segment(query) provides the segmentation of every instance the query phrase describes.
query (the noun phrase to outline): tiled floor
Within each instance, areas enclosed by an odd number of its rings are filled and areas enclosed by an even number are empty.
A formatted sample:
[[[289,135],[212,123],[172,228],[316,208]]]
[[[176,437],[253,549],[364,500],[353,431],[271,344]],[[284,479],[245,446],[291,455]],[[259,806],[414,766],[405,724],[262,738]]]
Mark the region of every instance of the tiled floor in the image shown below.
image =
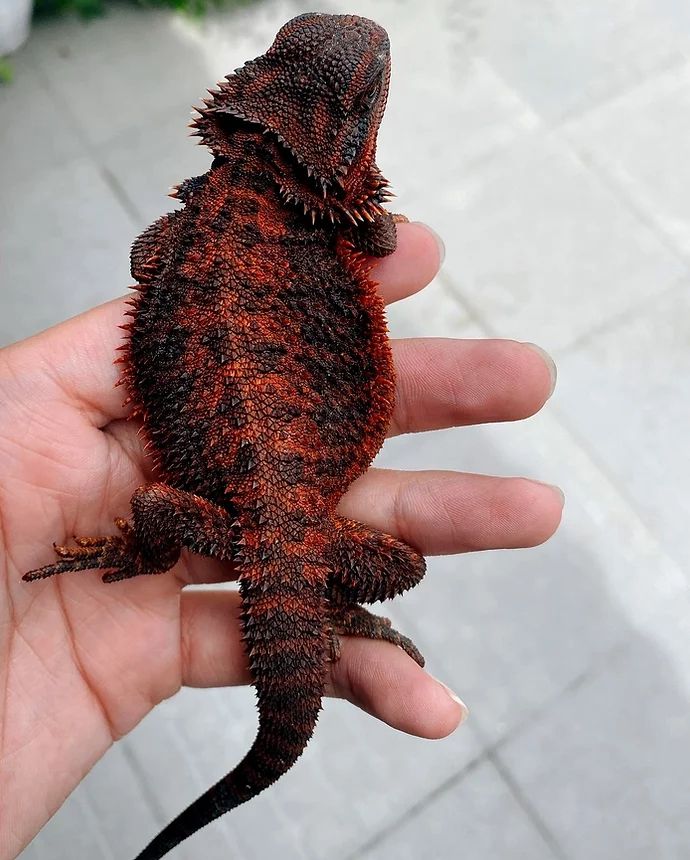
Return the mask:
[[[542,343],[559,359],[559,386],[543,414],[518,425],[475,428],[392,440],[381,456],[382,464],[527,474],[563,485],[567,501],[562,529],[549,544],[534,550],[434,559],[427,581],[392,610],[401,625],[419,640],[434,672],[456,688],[472,708],[470,722],[448,741],[429,743],[399,735],[340,702],[329,702],[319,732],[303,761],[271,791],[197,836],[174,856],[356,860],[419,857],[494,860],[687,858],[690,854],[690,604],[688,520],[690,393],[690,171],[687,154],[690,131],[690,11],[683,0],[529,0],[511,5],[494,0],[329,0],[322,7],[373,16],[389,29],[394,55],[393,87],[378,160],[398,191],[397,208],[436,227],[449,245],[444,271],[427,292],[391,309],[391,328],[398,336],[506,336]],[[39,27],[15,61],[16,81],[0,92],[0,343],[7,343],[124,290],[129,243],[138,230],[167,208],[167,186],[206,169],[207,155],[185,138],[189,107],[215,79],[265,49],[281,22],[303,10],[297,2],[270,0],[195,25],[158,13],[124,8],[86,27],[71,21]],[[255,731],[250,692],[188,690],[160,708],[102,761],[23,855],[23,860],[130,857],[154,831],[236,760]]]

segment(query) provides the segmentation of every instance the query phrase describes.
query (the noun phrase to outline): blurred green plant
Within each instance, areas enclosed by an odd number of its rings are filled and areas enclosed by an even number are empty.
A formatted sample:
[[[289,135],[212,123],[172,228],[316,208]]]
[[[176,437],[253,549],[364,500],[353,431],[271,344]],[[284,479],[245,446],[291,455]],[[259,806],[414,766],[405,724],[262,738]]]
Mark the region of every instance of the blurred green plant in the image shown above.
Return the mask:
[[[0,57],[0,83],[8,83],[12,80],[13,74],[13,68],[10,62],[5,58]]]
[[[75,14],[84,19],[91,19],[104,14],[109,6],[114,5],[114,0],[34,0],[34,18],[45,18],[71,14]],[[253,0],[128,0],[129,4],[144,7],[168,8],[196,17],[201,16],[213,9],[227,8],[247,5]]]
[[[91,18],[96,17],[104,12],[104,5],[103,0],[35,0],[33,13],[35,18],[51,17],[63,14],[75,13],[84,18]]]

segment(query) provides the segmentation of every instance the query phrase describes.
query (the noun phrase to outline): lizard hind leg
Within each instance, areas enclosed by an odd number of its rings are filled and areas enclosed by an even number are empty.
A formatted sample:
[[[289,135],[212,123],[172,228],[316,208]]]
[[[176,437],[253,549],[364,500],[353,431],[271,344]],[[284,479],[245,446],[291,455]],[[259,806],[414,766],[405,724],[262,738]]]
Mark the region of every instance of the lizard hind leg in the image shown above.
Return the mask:
[[[233,540],[237,537],[237,528],[231,515],[225,510],[198,496],[172,488],[164,484],[150,484],[138,488],[131,499],[132,524],[119,517],[114,520],[121,534],[101,537],[74,537],[74,547],[54,545],[58,561],[27,573],[22,577],[26,581],[35,581],[63,573],[97,569],[108,571],[103,577],[103,582],[113,582],[146,574],[162,573],[170,569],[178,560],[183,546],[195,552],[225,560],[231,560]]]
[[[386,641],[399,646],[421,667],[425,660],[411,640],[393,628],[387,618],[376,616],[357,604],[376,602],[390,598],[411,588],[423,578],[426,567],[424,558],[413,548],[391,536],[356,521],[340,517],[335,520],[335,536],[333,540],[331,574],[328,585],[331,627],[329,653],[332,662],[340,657],[339,635],[350,635]]]
[[[330,612],[331,632],[331,643],[330,648],[331,660],[337,660],[340,655],[339,635],[354,636],[389,642],[401,648],[419,665],[423,667],[425,663],[424,658],[411,640],[392,627],[389,619],[375,615],[362,607],[354,605],[332,607]]]
[[[335,534],[332,546],[332,572],[329,583],[329,598],[332,603],[352,604],[371,603],[389,599],[413,587],[423,578],[426,568],[424,557],[411,547],[390,535],[353,520],[340,517],[335,520]]]

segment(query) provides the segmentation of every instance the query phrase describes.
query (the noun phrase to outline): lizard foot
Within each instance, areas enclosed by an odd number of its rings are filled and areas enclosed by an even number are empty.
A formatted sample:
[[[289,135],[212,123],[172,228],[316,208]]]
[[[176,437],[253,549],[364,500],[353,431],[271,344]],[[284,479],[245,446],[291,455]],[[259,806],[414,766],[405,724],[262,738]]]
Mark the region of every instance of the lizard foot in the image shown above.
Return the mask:
[[[331,611],[331,620],[333,627],[332,639],[337,638],[337,634],[356,636],[386,641],[396,645],[401,648],[419,665],[423,667],[425,663],[424,658],[411,640],[393,628],[389,619],[384,617],[376,616],[360,606],[345,606],[341,607],[333,607]],[[331,660],[333,653],[333,648],[331,644]]]
[[[138,575],[140,571],[138,561],[129,541],[130,527],[126,520],[118,517],[114,522],[123,534],[119,536],[91,537],[74,537],[75,546],[52,545],[59,560],[52,564],[28,572],[22,577],[24,581],[31,582],[47,578],[62,573],[96,569],[111,569],[111,573],[103,574],[103,582],[111,582]]]

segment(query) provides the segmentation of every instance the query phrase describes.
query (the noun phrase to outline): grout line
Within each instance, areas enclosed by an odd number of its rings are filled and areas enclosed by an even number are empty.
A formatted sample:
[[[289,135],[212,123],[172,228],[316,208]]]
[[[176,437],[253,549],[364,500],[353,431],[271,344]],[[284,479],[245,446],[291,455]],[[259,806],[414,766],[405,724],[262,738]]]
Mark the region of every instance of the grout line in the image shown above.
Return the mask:
[[[438,274],[437,278],[441,284],[458,304],[467,316],[465,324],[472,323],[479,327],[484,335],[494,338],[499,336],[490,324],[484,320],[474,303],[469,300],[460,289],[455,287],[452,277],[442,268]]]
[[[534,723],[545,718],[554,706],[563,698],[575,692],[587,682],[603,671],[622,653],[630,646],[639,632],[635,626],[624,631],[609,645],[595,652],[586,666],[577,674],[572,677],[561,687],[526,713],[502,734],[492,740],[483,729],[480,720],[476,718],[473,722],[473,727],[484,753],[498,751],[507,744],[517,739]],[[398,603],[396,609],[405,625],[409,627],[415,639],[423,640],[421,628],[416,624],[413,616],[408,613],[403,605]],[[442,653],[440,658],[437,657],[439,667],[438,672],[443,677],[452,673],[447,673]]]
[[[98,149],[87,138],[70,104],[58,92],[53,89],[41,63],[37,62],[35,66],[36,73],[40,83],[49,97],[59,106],[66,116],[77,138],[81,144],[83,151],[79,156],[87,156],[99,172],[116,200],[136,229],[144,218],[119,182],[100,159]]]
[[[358,860],[382,843],[389,835],[397,830],[401,824],[420,815],[431,803],[461,782],[464,778],[478,768],[487,758],[487,752],[483,751],[464,766],[456,773],[442,782],[417,801],[408,807],[380,830],[368,839],[357,848],[346,856],[343,860]]]
[[[572,678],[558,691],[531,712],[527,714],[502,735],[492,742],[486,745],[485,752],[493,755],[500,754],[501,749],[520,738],[533,724],[546,718],[557,703],[561,700],[575,693],[589,681],[594,679],[609,668],[618,656],[627,650],[639,633],[635,628],[631,628],[622,634],[618,640],[598,653],[594,655],[588,666]],[[479,725],[474,729],[481,740],[483,733]]]
[[[630,80],[617,87],[611,87],[608,93],[592,100],[588,105],[569,109],[556,120],[545,122],[551,130],[558,130],[566,124],[583,119],[588,113],[596,111],[617,100],[639,89],[655,78],[660,77],[687,64],[689,56],[682,52],[674,52],[657,66],[644,72],[634,73]]]
[[[108,167],[100,163],[94,158],[96,164],[103,179],[113,195],[117,200],[122,208],[136,225],[139,225],[143,219],[141,214],[132,200],[120,182]]]
[[[587,669],[576,676],[534,714],[521,722],[485,749],[486,757],[493,764],[516,801],[554,853],[558,860],[569,860],[568,855],[533,804],[527,798],[509,766],[502,758],[501,751],[508,744],[519,738],[534,720],[535,715],[537,720],[546,718],[554,706],[562,699],[577,692],[586,682],[609,669],[617,657],[626,651],[638,632],[632,628],[615,643],[595,658]]]
[[[115,860],[115,854],[113,848],[104,830],[101,825],[101,817],[93,806],[89,792],[81,792],[77,799],[77,805],[85,815],[74,816],[82,822],[84,817],[90,819],[90,825],[89,829],[94,837],[94,841],[101,850],[101,860]]]
[[[654,222],[634,202],[613,178],[576,148],[561,130],[554,129],[543,129],[542,134],[555,136],[565,152],[569,154],[643,226],[647,228],[666,250],[685,268],[686,272],[659,294],[642,299],[631,307],[616,313],[570,342],[554,351],[556,357],[570,355],[573,350],[639,314],[646,308],[656,306],[661,299],[686,285],[690,260]],[[592,466],[611,487],[636,517],[639,523],[656,544],[661,545],[662,540],[619,477],[611,471],[588,441],[576,431],[563,413],[559,410],[556,402],[549,406],[553,418],[576,446],[588,459]],[[476,305],[463,294],[442,270],[439,276],[452,292],[468,315],[471,321],[476,323],[488,337],[500,337],[505,336],[484,320]],[[681,563],[669,550],[663,553],[677,566]]]
[[[645,211],[637,205],[621,184],[599,163],[577,147],[558,129],[542,129],[542,135],[558,137],[558,144],[579,163],[582,168],[593,176],[641,225],[649,230],[664,248],[668,252],[685,268],[686,272],[660,293],[642,298],[639,302],[611,315],[600,323],[591,327],[573,340],[554,350],[554,356],[566,356],[573,350],[587,343],[592,339],[626,321],[650,306],[656,305],[660,300],[680,287],[685,282],[690,271],[690,256],[685,254]],[[499,338],[505,336],[489,323],[483,316],[478,308],[454,282],[453,278],[441,269],[438,277],[458,301],[470,320],[479,326],[488,337]]]
[[[563,347],[556,349],[553,354],[555,358],[566,358],[583,347],[589,346],[592,341],[632,321],[650,306],[660,303],[677,291],[688,289],[688,276],[683,276],[652,298],[647,297],[594,326]]]
[[[155,825],[160,828],[164,827],[169,821],[169,817],[159,802],[157,794],[151,790],[151,786],[150,781],[137,756],[134,752],[126,736],[120,742],[122,745],[123,755],[139,786],[144,800],[152,814]]]
[[[567,855],[540,815],[524,795],[508,766],[501,757],[501,749],[516,739],[535,722],[546,717],[556,703],[562,698],[574,693],[589,680],[607,669],[618,655],[624,652],[635,635],[635,631],[631,630],[618,641],[596,656],[587,668],[573,678],[555,694],[493,742],[487,744],[479,755],[472,759],[456,773],[449,777],[366,840],[363,844],[345,856],[342,860],[363,860],[370,851],[380,845],[406,821],[416,818],[436,800],[459,784],[482,764],[488,761],[492,764],[518,804],[558,860],[568,860]],[[483,734],[479,726],[474,726],[479,740],[483,742]]]
[[[178,113],[174,106],[169,105],[158,110],[151,111],[144,122],[133,123],[117,131],[109,137],[97,143],[89,144],[97,155],[112,147],[116,147],[126,142],[136,134],[145,134],[150,127],[156,127],[166,120],[170,120],[173,115],[179,120],[179,125],[182,135],[186,135],[192,145],[202,145],[199,139],[193,137],[189,128],[189,123],[194,115],[194,107],[185,103]],[[201,96],[194,100],[201,102]],[[185,119],[185,110],[189,116]]]
[[[544,131],[553,131],[558,130],[564,125],[581,119],[589,113],[600,109],[610,103],[645,85],[648,81],[681,67],[688,62],[688,55],[679,51],[673,53],[654,67],[642,72],[633,72],[629,80],[623,82],[618,86],[612,85],[607,91],[596,97],[589,99],[587,103],[569,109],[559,116],[551,118],[543,113],[527,94],[510,83],[502,71],[498,69],[488,54],[480,54],[505,86],[515,91],[524,103],[542,122]]]
[[[495,751],[490,749],[487,753],[487,760],[492,763],[499,776],[520,808],[558,860],[568,860],[567,855],[540,815],[524,795],[509,770]]]
[[[566,416],[554,404],[551,408],[553,417],[575,444],[589,460],[592,466],[610,486],[624,503],[637,520],[638,524],[658,548],[660,553],[678,570],[683,578],[687,580],[682,561],[676,555],[674,550],[666,545],[662,536],[658,534],[647,518],[647,514],[638,508],[638,502],[624,485],[618,475],[610,471],[605,459],[601,458],[596,450],[592,449],[588,440],[572,427]]]
[[[553,129],[551,133],[557,137],[559,141],[581,165],[588,172],[610,193],[645,227],[657,238],[661,245],[677,259],[687,270],[690,263],[690,258],[678,247],[670,236],[662,229],[648,211],[638,204],[623,184],[618,181],[613,173],[593,155],[570,140],[562,129]]]

